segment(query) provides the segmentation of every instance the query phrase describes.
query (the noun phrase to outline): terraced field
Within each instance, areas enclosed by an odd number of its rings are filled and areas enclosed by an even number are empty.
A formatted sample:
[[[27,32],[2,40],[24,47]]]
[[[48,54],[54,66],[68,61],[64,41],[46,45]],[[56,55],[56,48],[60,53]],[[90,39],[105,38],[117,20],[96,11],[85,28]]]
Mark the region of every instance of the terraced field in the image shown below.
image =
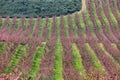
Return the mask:
[[[73,14],[65,16],[62,16],[58,17],[54,16],[51,18],[45,17],[47,18],[31,18],[27,19],[23,17],[18,19],[16,17],[12,18],[12,19],[8,17],[4,18],[0,17],[0,80],[120,80],[120,5],[120,1],[118,0],[86,0],[86,6],[87,10],[81,12],[77,12]]]

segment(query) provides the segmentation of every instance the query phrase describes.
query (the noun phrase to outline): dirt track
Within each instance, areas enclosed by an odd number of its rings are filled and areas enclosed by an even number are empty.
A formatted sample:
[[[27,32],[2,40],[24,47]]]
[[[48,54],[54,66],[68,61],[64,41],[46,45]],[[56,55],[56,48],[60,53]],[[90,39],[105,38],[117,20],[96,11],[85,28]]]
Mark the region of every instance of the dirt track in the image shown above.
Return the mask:
[[[80,11],[84,11],[82,12],[86,11],[86,0],[82,0],[82,10]]]

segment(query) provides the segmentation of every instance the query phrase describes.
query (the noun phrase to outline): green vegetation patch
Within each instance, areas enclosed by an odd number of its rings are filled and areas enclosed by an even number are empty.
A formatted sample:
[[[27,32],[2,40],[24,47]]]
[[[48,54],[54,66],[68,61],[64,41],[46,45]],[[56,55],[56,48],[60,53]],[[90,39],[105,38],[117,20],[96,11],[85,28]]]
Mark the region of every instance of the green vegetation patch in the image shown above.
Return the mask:
[[[79,71],[80,73],[80,75],[81,77],[86,75],[84,67],[82,63],[82,59],[79,51],[76,45],[77,44],[72,44],[72,51],[74,59],[73,65],[75,69]]]
[[[44,17],[46,16],[50,16],[57,15],[55,16],[64,15],[70,13],[72,13],[76,11],[79,11],[80,10],[82,6],[81,4],[82,0],[0,0],[0,15],[4,17],[7,16],[11,16],[11,17],[15,16],[19,17],[23,16],[27,17],[32,16],[37,17],[35,16],[40,16]]]
[[[94,52],[88,43],[85,44],[87,50],[90,54],[92,58],[92,59],[94,62],[94,67],[100,71],[100,72],[104,72],[104,69],[101,64],[99,60]]]
[[[27,46],[19,45],[14,54],[6,70],[7,73],[11,73],[14,67],[15,68],[17,66],[20,60],[25,53],[26,55],[26,48],[25,47]]]
[[[1,42],[3,43],[0,43],[0,54],[1,54],[5,47],[5,43]]]
[[[30,80],[35,80],[35,79],[40,68],[40,62],[43,56],[45,47],[45,44],[43,44],[39,47],[38,47],[35,53],[34,57],[32,61],[32,65],[29,73],[30,77]]]
[[[53,80],[63,80],[63,79],[62,70],[63,72],[62,62],[63,52],[62,45],[59,41],[56,45],[55,55],[54,62],[54,73]]]

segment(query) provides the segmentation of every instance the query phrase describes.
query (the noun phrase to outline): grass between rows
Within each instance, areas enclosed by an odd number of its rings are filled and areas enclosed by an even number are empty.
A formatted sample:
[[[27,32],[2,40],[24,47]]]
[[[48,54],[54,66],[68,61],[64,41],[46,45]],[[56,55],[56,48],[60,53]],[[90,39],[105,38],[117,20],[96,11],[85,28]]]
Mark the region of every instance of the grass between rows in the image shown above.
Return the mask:
[[[1,44],[0,42],[0,55],[4,49],[6,45],[3,41]]]
[[[14,54],[9,64],[8,65],[7,69],[6,70],[7,73],[11,73],[12,71],[18,64],[23,55],[26,54],[26,48],[24,47],[27,47],[23,45],[19,45]]]
[[[81,77],[84,77],[86,74],[84,67],[82,63],[82,59],[79,51],[76,45],[77,44],[72,44],[72,51],[74,60],[73,63],[74,68],[78,71]]]
[[[92,49],[88,43],[85,43],[86,48],[88,52],[89,52],[94,63],[94,67],[102,73],[105,71],[99,60]]]
[[[40,62],[43,56],[45,47],[45,44],[43,44],[39,46],[36,51],[33,57],[32,64],[29,72],[29,76],[30,80],[35,80],[35,79],[37,76],[37,74],[40,68]]]
[[[62,63],[62,59],[63,53],[62,44],[58,42],[57,41],[55,53],[54,64],[54,68],[53,75],[54,73],[53,78],[53,80],[63,80],[62,70],[63,72]]]

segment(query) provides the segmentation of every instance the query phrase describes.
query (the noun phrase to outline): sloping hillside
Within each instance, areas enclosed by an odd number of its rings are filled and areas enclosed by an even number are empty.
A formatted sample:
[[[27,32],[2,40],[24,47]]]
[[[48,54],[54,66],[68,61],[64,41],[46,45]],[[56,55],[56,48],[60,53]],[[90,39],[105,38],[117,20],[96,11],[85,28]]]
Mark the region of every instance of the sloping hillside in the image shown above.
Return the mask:
[[[120,80],[120,7],[119,0],[83,0],[84,4],[82,10],[65,16],[61,15],[58,17],[54,16],[50,18],[48,17],[42,18],[40,17],[36,18],[30,17],[32,18],[25,18],[23,17],[19,18],[13,17],[15,18],[10,18],[9,16],[5,18],[0,17],[0,80]]]

